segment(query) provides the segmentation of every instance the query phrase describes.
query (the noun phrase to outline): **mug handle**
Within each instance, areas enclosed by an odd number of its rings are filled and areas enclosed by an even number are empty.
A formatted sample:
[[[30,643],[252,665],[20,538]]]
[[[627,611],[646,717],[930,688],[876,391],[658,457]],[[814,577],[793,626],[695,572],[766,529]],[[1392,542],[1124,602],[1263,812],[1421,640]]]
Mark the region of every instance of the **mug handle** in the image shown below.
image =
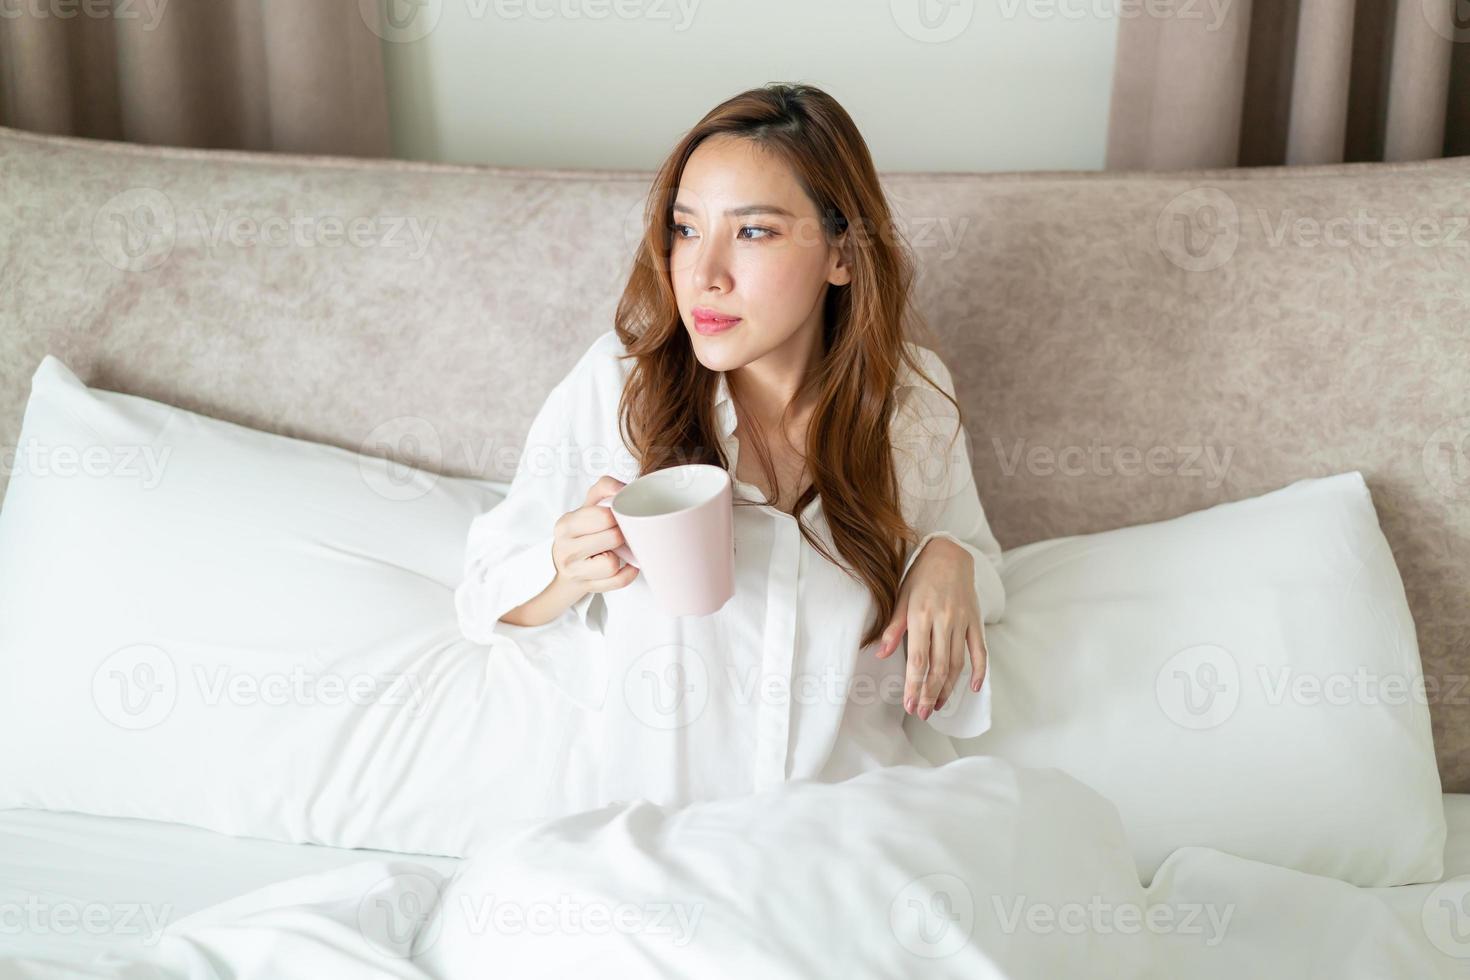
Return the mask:
[[[632,565],[641,569],[640,565],[627,545],[626,544],[615,547],[614,552],[627,563]],[[614,497],[610,496],[598,501],[596,505],[611,508]]]

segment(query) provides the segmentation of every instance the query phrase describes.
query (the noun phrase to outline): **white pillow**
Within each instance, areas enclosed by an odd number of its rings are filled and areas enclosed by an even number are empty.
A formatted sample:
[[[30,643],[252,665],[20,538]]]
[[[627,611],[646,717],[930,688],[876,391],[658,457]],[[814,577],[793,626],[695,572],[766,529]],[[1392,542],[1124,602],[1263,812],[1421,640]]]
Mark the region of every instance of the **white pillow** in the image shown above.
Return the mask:
[[[1057,766],[1095,788],[1118,806],[1145,884],[1176,847],[1198,845],[1367,887],[1436,881],[1441,877],[1446,828],[1415,631],[1400,578],[1361,473],[1348,472],[1151,524],[1028,544],[1004,555],[1007,614],[990,632],[990,669],[997,673],[992,731],[956,745],[961,754],[984,753],[1029,766]]]
[[[575,709],[523,661],[462,639],[453,603],[468,526],[504,494],[494,483],[440,477],[344,450],[264,433],[135,397],[88,389],[54,356],[35,371],[14,471],[0,517],[0,804],[174,821],[244,836],[458,856],[487,822],[541,816],[563,774]]]

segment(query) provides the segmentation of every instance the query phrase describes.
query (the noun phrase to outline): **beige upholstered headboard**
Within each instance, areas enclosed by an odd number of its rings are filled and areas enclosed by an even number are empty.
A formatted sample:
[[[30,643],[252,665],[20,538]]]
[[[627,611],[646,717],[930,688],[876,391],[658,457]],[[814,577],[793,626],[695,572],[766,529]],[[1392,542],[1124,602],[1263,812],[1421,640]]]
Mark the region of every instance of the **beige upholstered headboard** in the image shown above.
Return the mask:
[[[886,175],[885,182],[920,262],[919,303],[952,370],[967,418],[980,494],[1003,546],[1159,519],[1280,487],[1299,478],[1362,470],[1405,580],[1418,630],[1445,790],[1470,791],[1470,249],[1470,157],[1421,164],[1249,169],[1168,174],[1070,173]],[[595,336],[611,327],[649,174],[535,171],[160,149],[0,132],[0,445],[14,447],[31,373],[49,351],[93,385],[136,393],[266,430],[399,456],[442,472],[509,479],[534,409]]]

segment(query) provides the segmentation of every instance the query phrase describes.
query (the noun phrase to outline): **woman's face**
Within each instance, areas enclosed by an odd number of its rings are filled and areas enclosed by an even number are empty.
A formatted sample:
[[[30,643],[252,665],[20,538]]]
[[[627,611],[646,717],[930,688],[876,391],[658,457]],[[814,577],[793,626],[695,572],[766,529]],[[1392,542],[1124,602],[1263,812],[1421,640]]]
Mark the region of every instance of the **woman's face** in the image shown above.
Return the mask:
[[[851,278],[840,249],[828,242],[815,205],[804,192],[787,166],[752,141],[719,135],[701,142],[685,164],[673,209],[670,272],[680,315],[698,360],[710,370],[731,371],[780,349],[799,357],[820,346],[824,297],[829,285],[845,285]],[[707,312],[741,319],[732,326],[703,323],[699,315]]]

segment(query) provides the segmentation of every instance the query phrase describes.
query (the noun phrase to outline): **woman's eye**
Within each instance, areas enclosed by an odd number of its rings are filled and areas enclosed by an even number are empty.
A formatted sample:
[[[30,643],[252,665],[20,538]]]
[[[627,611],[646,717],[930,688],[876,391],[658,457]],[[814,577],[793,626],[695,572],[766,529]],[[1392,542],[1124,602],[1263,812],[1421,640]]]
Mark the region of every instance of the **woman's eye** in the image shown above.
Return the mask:
[[[776,234],[774,229],[758,226],[747,226],[740,227],[737,237],[743,240],[760,240]],[[674,223],[669,226],[675,238],[686,239],[694,237],[694,231],[690,226],[680,223]]]

